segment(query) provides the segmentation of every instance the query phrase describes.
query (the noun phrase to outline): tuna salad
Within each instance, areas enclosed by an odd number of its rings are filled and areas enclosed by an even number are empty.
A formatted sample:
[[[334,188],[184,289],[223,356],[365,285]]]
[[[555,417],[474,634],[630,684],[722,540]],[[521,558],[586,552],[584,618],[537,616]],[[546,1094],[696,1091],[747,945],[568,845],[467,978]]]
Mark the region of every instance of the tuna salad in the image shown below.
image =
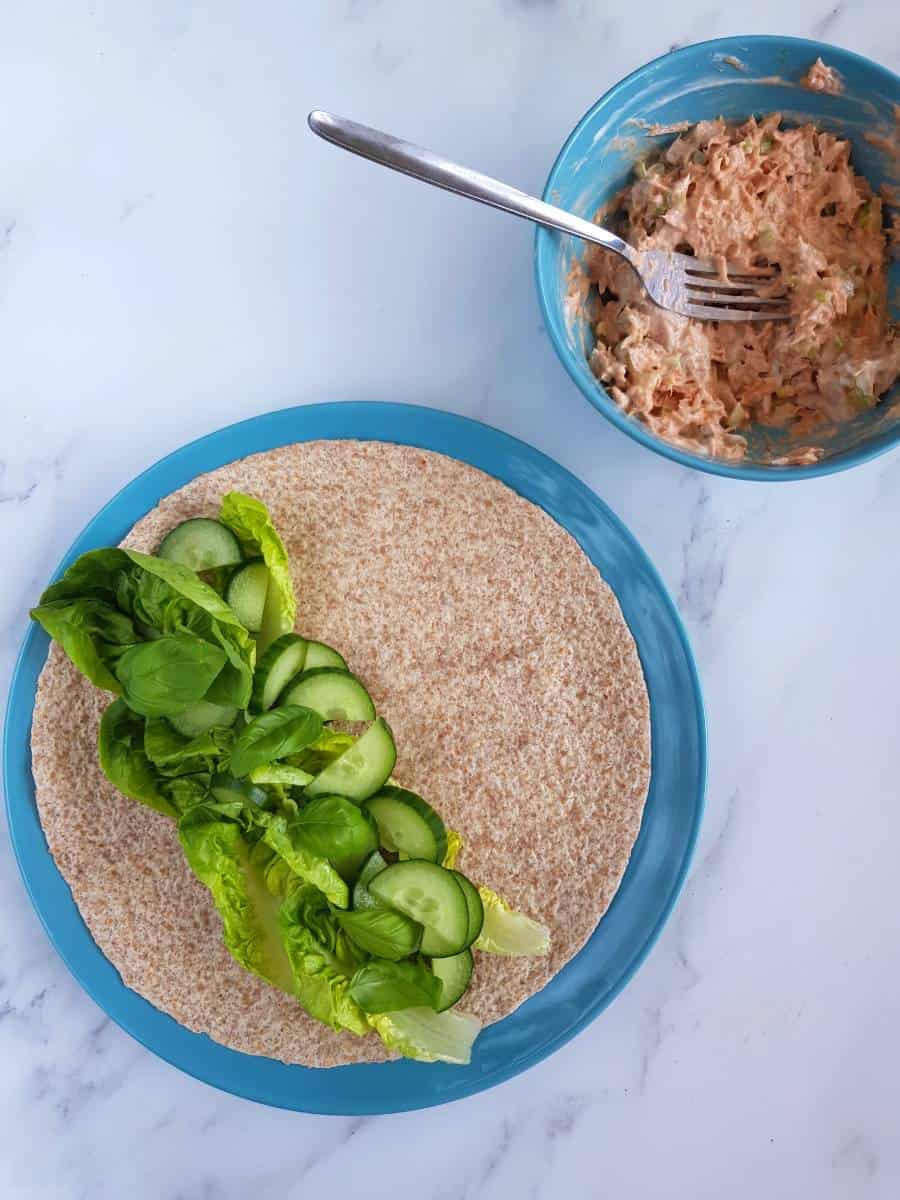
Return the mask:
[[[731,460],[744,458],[749,423],[787,430],[794,445],[789,462],[814,462],[823,452],[814,445],[816,427],[847,420],[874,406],[900,375],[900,334],[888,317],[887,278],[888,255],[881,200],[850,164],[850,143],[809,124],[788,129],[777,114],[735,126],[721,119],[699,123],[677,137],[656,161],[638,163],[633,182],[595,219],[613,227],[638,250],[653,247],[748,265],[777,265],[781,272],[777,287],[789,293],[792,320],[756,323],[700,322],[660,309],[647,299],[629,265],[598,247],[588,247],[579,288],[596,288],[596,307],[591,311],[597,341],[590,360],[592,370],[619,405],[667,441],[691,451]]]

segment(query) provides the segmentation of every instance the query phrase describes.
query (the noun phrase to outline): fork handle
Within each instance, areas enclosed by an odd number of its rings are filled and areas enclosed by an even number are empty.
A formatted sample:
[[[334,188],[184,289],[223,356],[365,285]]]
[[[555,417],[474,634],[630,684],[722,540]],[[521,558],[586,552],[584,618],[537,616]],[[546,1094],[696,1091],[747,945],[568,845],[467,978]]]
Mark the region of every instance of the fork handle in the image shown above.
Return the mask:
[[[380,131],[321,110],[309,113],[308,122],[312,131],[324,139],[351,152],[424,182],[599,245],[618,253],[634,264],[634,251],[626,242],[603,228],[486,175],[448,160],[426,149],[406,142]]]

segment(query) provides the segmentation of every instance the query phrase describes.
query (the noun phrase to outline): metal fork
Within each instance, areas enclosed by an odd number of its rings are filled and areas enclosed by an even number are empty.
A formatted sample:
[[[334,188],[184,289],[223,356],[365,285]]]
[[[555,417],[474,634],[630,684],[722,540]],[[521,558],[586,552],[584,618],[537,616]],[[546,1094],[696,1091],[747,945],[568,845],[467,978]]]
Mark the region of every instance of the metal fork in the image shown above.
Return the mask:
[[[407,143],[390,135],[320,110],[309,113],[309,127],[320,137],[347,150],[422,181],[609,249],[624,258],[638,275],[649,297],[660,307],[703,320],[732,321],[786,320],[791,318],[786,297],[767,295],[778,274],[775,269],[743,266],[700,259],[680,253],[652,249],[639,251],[608,230],[483,174],[451,162],[426,149]]]

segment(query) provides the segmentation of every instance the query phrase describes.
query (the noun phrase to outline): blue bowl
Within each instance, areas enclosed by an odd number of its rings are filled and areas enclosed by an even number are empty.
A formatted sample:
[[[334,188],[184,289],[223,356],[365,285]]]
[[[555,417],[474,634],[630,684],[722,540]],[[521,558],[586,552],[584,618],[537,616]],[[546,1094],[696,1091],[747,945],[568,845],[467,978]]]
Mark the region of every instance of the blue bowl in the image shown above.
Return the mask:
[[[712,40],[674,51],[643,66],[616,85],[584,115],[564,145],[550,173],[544,192],[545,200],[589,218],[627,183],[636,161],[673,138],[649,135],[637,121],[656,126],[719,117],[738,121],[779,110],[790,124],[812,122],[851,141],[853,166],[877,189],[882,184],[900,186],[900,165],[896,157],[864,140],[867,133],[896,134],[893,106],[900,103],[900,79],[889,70],[849,51],[809,40],[772,36],[750,36]],[[536,281],[543,315],[552,343],[568,373],[586,397],[613,424],[641,444],[684,465],[735,478],[767,481],[809,478],[847,469],[891,449],[900,441],[900,383],[894,386],[879,406],[815,440],[826,451],[818,464],[778,468],[769,460],[791,448],[786,434],[750,435],[746,460],[736,464],[683,451],[654,435],[645,425],[622,411],[592,373],[587,359],[595,341],[588,321],[566,312],[567,278],[573,262],[583,257],[584,245],[577,239],[539,228],[536,239]],[[798,83],[817,56],[839,71],[846,90],[839,96],[810,92]],[[896,298],[900,289],[900,262],[892,266],[889,293],[894,299],[893,318],[899,317]]]

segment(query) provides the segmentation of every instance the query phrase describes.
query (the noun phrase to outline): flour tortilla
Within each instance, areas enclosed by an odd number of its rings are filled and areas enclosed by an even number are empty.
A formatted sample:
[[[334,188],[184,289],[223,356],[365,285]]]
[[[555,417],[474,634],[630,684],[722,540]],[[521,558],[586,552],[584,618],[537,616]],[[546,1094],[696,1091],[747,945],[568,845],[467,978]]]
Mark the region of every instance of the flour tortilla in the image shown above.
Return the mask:
[[[375,442],[323,441],[292,445],[236,462],[193,480],[138,522],[124,544],[152,552],[169,529],[189,516],[216,515],[222,494],[237,488],[266,502],[288,549],[298,599],[300,631],[339,647],[393,729],[398,747],[397,779],[425,796],[464,839],[461,869],[552,929],[552,953],[545,957],[514,959],[478,954],[474,983],[461,1006],[487,1023],[501,1019],[547,983],[582,946],[607,908],[620,882],[639,829],[650,773],[649,704],[636,648],[613,594],[571,536],[536,506],[476,469],[430,451]],[[235,964],[223,945],[219,917],[206,890],[186,867],[172,821],[115,792],[98,768],[97,724],[109,697],[90,686],[54,643],[39,682],[32,737],[33,766],[39,812],[49,847],[97,944],[130,987],[185,1026],[240,1051],[321,1068],[388,1057],[378,1038],[338,1034],[308,1017],[291,999]]]

